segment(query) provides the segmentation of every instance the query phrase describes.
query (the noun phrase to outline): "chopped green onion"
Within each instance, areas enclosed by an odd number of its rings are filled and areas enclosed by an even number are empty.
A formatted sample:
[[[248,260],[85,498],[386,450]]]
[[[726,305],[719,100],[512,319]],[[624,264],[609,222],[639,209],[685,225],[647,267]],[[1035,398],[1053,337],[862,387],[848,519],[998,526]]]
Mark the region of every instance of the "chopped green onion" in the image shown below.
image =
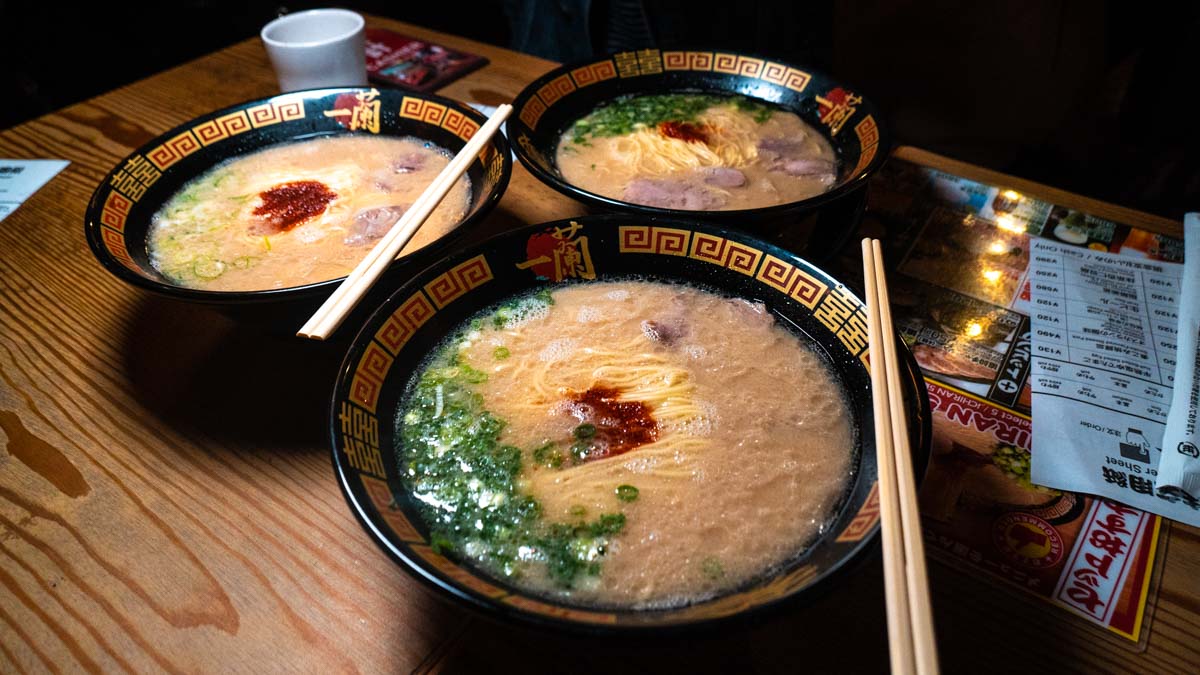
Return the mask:
[[[703,560],[701,566],[701,570],[706,577],[712,580],[721,579],[724,575],[724,571],[723,567],[718,559],[714,557],[708,557]]]
[[[700,114],[717,105],[731,105],[741,111],[751,114],[758,124],[768,120],[775,111],[770,104],[740,96],[731,97],[703,94],[667,94],[662,95],[634,96],[619,98],[597,108],[591,113],[574,124],[570,131],[574,143],[587,146],[589,137],[607,137],[623,135],[644,128],[652,127],[667,121],[689,122],[697,119]]]
[[[623,502],[631,502],[636,500],[639,495],[639,491],[637,487],[628,484],[624,484],[619,486],[615,489],[615,493],[618,499]]]
[[[192,270],[196,277],[207,280],[215,279],[222,275],[226,268],[226,264],[220,260],[215,260],[206,256],[199,256],[193,260]]]

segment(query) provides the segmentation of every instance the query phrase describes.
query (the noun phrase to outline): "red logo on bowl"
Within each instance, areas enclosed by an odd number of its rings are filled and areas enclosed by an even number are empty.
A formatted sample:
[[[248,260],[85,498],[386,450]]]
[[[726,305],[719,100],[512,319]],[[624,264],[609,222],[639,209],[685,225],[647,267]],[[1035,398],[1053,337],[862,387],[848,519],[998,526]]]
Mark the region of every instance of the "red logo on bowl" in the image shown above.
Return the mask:
[[[830,135],[835,137],[842,127],[855,113],[858,105],[862,103],[862,98],[840,87],[836,87],[828,92],[823,96],[818,95],[816,99],[818,107],[820,121],[830,127]]]
[[[1062,559],[1064,551],[1063,540],[1055,528],[1045,521],[1031,514],[1018,512],[1006,514],[995,521],[992,530],[993,541],[999,551],[1015,562],[1026,567],[1041,569],[1053,566]]]
[[[579,235],[583,227],[572,220],[568,226],[552,228],[531,236],[527,241],[526,250],[527,260],[515,266],[519,269],[531,269],[538,278],[559,282],[567,278],[595,279],[595,270],[590,255],[587,236]]]
[[[352,131],[365,130],[374,133],[378,133],[380,129],[380,105],[378,89],[372,89],[354,94],[341,94],[336,97],[333,109],[323,112],[324,116],[336,118],[341,125]]]

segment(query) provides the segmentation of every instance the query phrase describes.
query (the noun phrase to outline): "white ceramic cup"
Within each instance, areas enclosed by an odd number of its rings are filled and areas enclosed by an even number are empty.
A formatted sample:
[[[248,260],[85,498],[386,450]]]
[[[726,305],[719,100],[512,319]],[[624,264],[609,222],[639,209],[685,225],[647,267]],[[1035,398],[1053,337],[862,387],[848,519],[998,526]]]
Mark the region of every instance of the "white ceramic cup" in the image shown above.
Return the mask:
[[[315,9],[281,16],[264,26],[260,34],[283,92],[334,86],[361,86],[367,83],[364,47],[364,21],[361,15],[345,9]]]

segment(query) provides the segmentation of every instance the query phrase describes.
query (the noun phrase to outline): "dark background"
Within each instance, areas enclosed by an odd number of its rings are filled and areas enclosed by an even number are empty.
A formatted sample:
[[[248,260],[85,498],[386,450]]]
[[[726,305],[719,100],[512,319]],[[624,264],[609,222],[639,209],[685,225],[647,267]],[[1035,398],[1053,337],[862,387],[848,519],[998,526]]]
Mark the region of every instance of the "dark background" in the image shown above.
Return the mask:
[[[1174,218],[1200,206],[1200,136],[1195,123],[1200,104],[1199,56],[1191,41],[1200,31],[1200,3],[1007,0],[973,4],[935,0],[912,2],[877,0],[803,2],[740,0],[719,6],[672,0],[499,0],[465,3],[399,1],[343,2],[353,9],[406,21],[559,60],[621,48],[697,46],[750,52],[833,72],[873,98],[886,112],[897,141],[1098,198]],[[256,35],[263,24],[280,13],[335,3],[210,0],[182,0],[171,3],[61,3],[0,0],[0,44],[5,48],[0,73],[0,128],[11,126]]]

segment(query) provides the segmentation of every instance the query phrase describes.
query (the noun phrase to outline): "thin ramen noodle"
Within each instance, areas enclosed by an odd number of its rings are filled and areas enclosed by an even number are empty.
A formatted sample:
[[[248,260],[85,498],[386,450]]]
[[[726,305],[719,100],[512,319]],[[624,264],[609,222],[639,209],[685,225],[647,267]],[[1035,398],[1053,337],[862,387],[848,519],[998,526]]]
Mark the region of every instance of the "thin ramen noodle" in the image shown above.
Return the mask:
[[[449,162],[449,152],[422,139],[341,134],[276,146],[224,162],[188,183],[153,216],[147,242],[152,265],[175,284],[208,290],[260,290],[298,286],[346,276]],[[463,219],[470,206],[470,182],[464,175],[401,253],[417,250],[450,231]]]
[[[794,335],[780,327],[762,305],[719,296],[687,286],[631,281],[574,285],[514,300],[478,317],[436,352],[411,385],[396,416],[402,477],[430,529],[433,545],[533,593],[599,606],[650,607],[679,605],[726,591],[795,559],[826,528],[848,484],[854,435],[840,386],[819,356]]]

